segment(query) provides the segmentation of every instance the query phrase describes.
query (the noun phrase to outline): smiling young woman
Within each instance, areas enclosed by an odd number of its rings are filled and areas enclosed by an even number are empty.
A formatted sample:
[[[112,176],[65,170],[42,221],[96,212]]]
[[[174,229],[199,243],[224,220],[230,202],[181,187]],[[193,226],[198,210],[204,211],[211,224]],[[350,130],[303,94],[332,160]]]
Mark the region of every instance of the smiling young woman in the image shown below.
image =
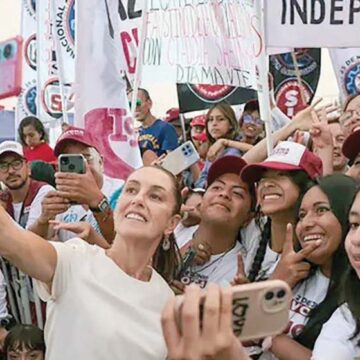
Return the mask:
[[[115,359],[120,355],[125,359],[166,359],[166,349],[161,330],[160,318],[162,309],[172,292],[165,281],[150,265],[154,261],[160,263],[172,273],[176,264],[175,243],[171,235],[180,217],[181,195],[174,176],[161,168],[153,167],[144,167],[135,171],[129,176],[115,211],[115,221],[116,235],[112,247],[107,251],[95,245],[90,245],[78,238],[62,243],[49,242],[31,233],[18,228],[4,210],[0,208],[0,254],[38,281],[39,294],[43,300],[47,301],[47,322],[45,328],[45,339],[47,347],[46,358],[50,360],[63,359]]]

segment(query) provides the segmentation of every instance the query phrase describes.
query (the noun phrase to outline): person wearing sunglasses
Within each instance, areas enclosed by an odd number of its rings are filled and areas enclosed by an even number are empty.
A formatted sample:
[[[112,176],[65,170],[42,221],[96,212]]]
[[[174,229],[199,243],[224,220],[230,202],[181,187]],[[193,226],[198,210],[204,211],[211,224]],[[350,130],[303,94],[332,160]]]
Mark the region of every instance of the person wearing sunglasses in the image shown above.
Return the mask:
[[[134,115],[136,120],[141,123],[138,140],[144,165],[149,165],[159,157],[164,154],[175,149],[178,145],[178,138],[174,126],[168,122],[158,119],[151,113],[152,101],[150,96],[147,90],[139,88],[136,102],[136,106]],[[128,92],[128,96],[130,108],[131,106],[132,92]]]
[[[260,112],[258,100],[249,100],[245,105],[244,110],[239,122],[242,137],[242,141],[249,144],[254,145],[262,139],[261,135],[264,131],[264,121],[260,117]]]

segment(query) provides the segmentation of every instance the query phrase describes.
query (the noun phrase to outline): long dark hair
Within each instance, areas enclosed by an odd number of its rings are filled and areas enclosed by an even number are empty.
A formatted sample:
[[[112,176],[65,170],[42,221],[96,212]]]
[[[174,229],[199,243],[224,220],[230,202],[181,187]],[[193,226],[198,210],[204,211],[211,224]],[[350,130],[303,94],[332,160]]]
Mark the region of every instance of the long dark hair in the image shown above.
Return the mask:
[[[317,184],[329,199],[331,210],[336,217],[342,229],[342,240],[338,248],[335,252],[332,257],[331,275],[328,289],[324,300],[309,312],[309,319],[302,331],[295,339],[298,342],[310,349],[312,349],[324,323],[328,320],[339,305],[342,297],[342,280],[344,273],[349,267],[349,262],[345,250],[344,242],[348,229],[347,215],[351,206],[353,197],[356,190],[356,182],[351,178],[342,174],[334,174],[319,179]],[[318,266],[313,266],[313,270],[307,279],[311,277]]]
[[[218,109],[229,122],[231,128],[230,132],[224,137],[229,139],[234,140],[239,136],[239,124],[236,118],[235,112],[232,108],[229,103],[222,101],[224,102],[217,103],[210,107],[206,115],[205,125],[205,129],[208,141],[211,144],[215,143],[216,141],[210,134],[208,130],[208,122],[211,114],[214,109]]]
[[[28,116],[23,119],[20,123],[18,129],[18,134],[20,141],[23,146],[27,146],[26,142],[25,141],[23,131],[25,127],[30,125],[34,127],[34,128],[40,135],[41,140],[48,142],[48,137],[43,124],[37,117],[32,116]]]
[[[266,250],[268,244],[271,239],[271,220],[269,217],[263,225],[263,215],[261,211],[259,206],[256,211],[256,225],[260,228],[261,232],[261,238],[251,267],[249,273],[248,278],[250,282],[256,281],[258,276],[265,256]],[[297,185],[300,191],[300,195],[294,207],[296,209],[294,212],[294,217],[296,216],[296,212],[298,207],[301,202],[302,198],[306,191],[310,188],[313,183],[307,174],[307,173],[301,170],[296,171],[288,172],[287,176],[291,179],[294,184]]]

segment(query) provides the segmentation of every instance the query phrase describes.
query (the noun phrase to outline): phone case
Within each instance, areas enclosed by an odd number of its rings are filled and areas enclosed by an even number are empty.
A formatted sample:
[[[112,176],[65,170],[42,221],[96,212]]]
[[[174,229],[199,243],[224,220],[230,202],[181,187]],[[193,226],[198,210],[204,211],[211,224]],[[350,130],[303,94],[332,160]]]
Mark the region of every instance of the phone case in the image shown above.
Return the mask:
[[[292,296],[291,290],[285,282],[278,280],[269,280],[261,282],[235,286],[233,288],[234,293],[233,298],[233,329],[236,336],[242,341],[258,339],[282,333],[288,324],[290,303]]]
[[[187,141],[171,152],[165,157],[161,164],[161,166],[175,175],[177,175],[197,162],[200,158],[200,157],[191,141]]]
[[[63,154],[58,157],[59,166],[59,171],[62,172],[68,172],[73,173],[84,174],[85,172],[85,159],[83,155],[79,154]]]
[[[242,341],[254,340],[282,333],[288,324],[290,303],[292,296],[291,288],[284,282],[280,280],[268,280],[266,281],[236,286],[232,287],[233,293],[233,304],[232,313],[233,317],[232,321],[234,334]],[[181,325],[180,317],[182,300],[183,296],[178,296],[177,309],[177,322],[181,330],[180,323]],[[204,306],[200,303],[200,326],[202,326],[203,310]]]

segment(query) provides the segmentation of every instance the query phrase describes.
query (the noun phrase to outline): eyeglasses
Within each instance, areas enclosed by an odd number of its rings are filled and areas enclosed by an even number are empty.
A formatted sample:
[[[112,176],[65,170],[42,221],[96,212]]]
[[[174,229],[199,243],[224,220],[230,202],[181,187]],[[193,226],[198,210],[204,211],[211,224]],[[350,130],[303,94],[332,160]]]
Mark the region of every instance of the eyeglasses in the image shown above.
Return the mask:
[[[263,120],[259,118],[255,118],[251,115],[249,114],[245,114],[243,117],[243,122],[247,124],[255,122],[257,126],[258,125],[261,126],[265,123],[264,122]]]
[[[15,170],[20,170],[23,164],[23,160],[21,159],[17,159],[10,162],[0,162],[0,172],[3,173],[7,173],[9,170],[10,166]]]
[[[351,120],[356,117],[360,118],[360,109],[356,109],[354,110],[349,110],[343,113],[340,118],[339,120],[341,125],[348,125]]]
[[[136,102],[136,107],[138,107],[142,105],[142,103],[141,99],[137,99]],[[132,104],[132,103],[133,102],[129,101],[129,106],[131,110]]]

